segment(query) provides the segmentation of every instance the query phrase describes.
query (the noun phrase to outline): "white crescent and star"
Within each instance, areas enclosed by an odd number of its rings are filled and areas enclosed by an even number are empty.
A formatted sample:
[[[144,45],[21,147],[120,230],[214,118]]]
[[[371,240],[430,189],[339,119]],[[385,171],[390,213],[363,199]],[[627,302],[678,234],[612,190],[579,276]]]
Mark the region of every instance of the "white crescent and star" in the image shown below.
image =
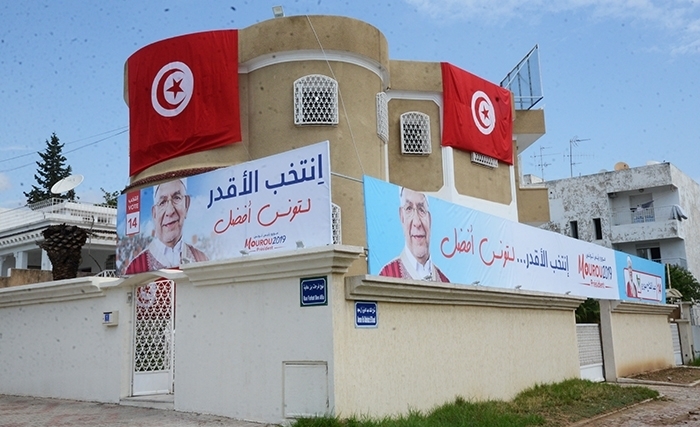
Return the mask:
[[[194,77],[189,67],[183,62],[176,61],[167,64],[160,69],[154,78],[151,89],[151,99],[152,105],[155,111],[162,116],[167,117],[174,117],[181,113],[187,106],[192,96],[194,87]]]
[[[471,104],[472,117],[476,126],[481,133],[485,135],[490,135],[493,131],[496,123],[495,110],[492,102],[486,93],[482,91],[477,91],[472,95]]]

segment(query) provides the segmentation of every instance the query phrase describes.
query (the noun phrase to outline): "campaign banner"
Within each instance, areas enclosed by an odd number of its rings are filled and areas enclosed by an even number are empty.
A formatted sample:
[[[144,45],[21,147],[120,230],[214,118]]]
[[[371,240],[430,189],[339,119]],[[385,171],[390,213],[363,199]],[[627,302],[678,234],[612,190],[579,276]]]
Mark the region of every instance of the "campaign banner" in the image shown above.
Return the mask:
[[[621,289],[617,279],[622,273],[614,250],[559,234],[504,219],[365,176],[364,180],[367,234],[369,254],[369,274],[393,277],[528,290],[582,296],[600,299],[620,299]],[[629,255],[642,268],[639,272],[654,273],[640,258]],[[642,282],[647,277],[639,275]]]
[[[616,261],[618,272],[618,281],[621,300],[641,302],[648,302],[665,303],[666,299],[665,278],[665,268],[663,264],[652,261],[620,252],[616,252]]]
[[[263,251],[296,249],[298,242],[305,247],[332,245],[329,143],[327,141],[264,158],[205,173],[171,181],[125,194],[118,199],[117,220],[117,270],[120,275],[132,274],[164,268],[175,268],[186,263],[233,258]]]

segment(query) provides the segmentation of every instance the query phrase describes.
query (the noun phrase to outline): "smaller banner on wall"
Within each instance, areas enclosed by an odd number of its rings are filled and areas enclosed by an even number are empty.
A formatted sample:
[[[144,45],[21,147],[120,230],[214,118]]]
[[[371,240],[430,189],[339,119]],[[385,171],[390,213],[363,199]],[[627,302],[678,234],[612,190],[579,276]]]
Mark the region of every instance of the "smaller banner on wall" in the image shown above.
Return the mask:
[[[198,175],[174,180],[119,196],[117,216],[117,269],[120,275],[132,274],[164,268],[177,268],[181,264],[238,257],[255,252],[294,249],[298,246],[313,247],[332,244],[329,145],[327,141],[280,154]]]
[[[494,216],[428,196],[419,192],[365,176],[364,180],[367,232],[370,274],[409,279],[467,284],[575,295],[601,299],[625,299],[619,278],[628,271],[626,265],[620,268],[620,255],[614,250]],[[646,302],[665,302],[663,265],[622,253],[625,264],[628,256],[634,264],[634,280],[639,282]],[[658,278],[660,282],[652,282],[652,278]]]

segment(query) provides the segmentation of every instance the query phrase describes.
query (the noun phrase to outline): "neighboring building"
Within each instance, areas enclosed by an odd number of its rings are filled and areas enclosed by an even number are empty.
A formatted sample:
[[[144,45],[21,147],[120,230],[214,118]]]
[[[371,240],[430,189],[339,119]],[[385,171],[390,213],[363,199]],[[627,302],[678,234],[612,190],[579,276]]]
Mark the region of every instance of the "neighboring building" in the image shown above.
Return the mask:
[[[546,182],[551,220],[544,228],[645,258],[664,263],[675,264],[688,268],[697,278],[700,272],[700,185],[670,163],[658,163],[632,168],[620,162],[613,171]]]
[[[47,253],[37,245],[44,240],[42,232],[49,226],[62,224],[79,226],[89,232],[88,240],[82,249],[82,260],[78,274],[96,274],[106,270],[113,270],[115,262],[116,232],[116,209],[82,202],[75,202],[54,198],[23,207],[0,212],[0,277],[10,276],[10,269],[51,271],[52,267]]]

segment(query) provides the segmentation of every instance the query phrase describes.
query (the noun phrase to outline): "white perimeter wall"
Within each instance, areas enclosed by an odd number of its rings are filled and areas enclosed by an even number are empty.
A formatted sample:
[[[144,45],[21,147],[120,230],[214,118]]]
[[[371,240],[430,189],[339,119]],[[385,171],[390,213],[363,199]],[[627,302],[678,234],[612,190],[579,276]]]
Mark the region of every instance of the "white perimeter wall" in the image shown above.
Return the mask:
[[[131,326],[131,306],[127,304],[126,291],[120,288],[109,288],[108,284],[119,279],[82,278],[0,289],[0,394],[39,396],[114,403],[128,393],[128,384],[123,381],[130,368],[129,358],[125,356],[130,348]],[[102,325],[103,311],[120,311],[119,325],[109,327]]]
[[[362,248],[347,250],[337,247],[296,251],[284,254],[252,256],[230,260],[224,265],[219,262],[200,263],[195,266],[183,266],[183,271],[190,277],[190,282],[178,282],[176,300],[175,387],[175,410],[217,414],[240,419],[279,423],[289,418],[290,412],[323,413],[333,410],[333,325],[331,305],[300,307],[300,277],[327,276],[329,283],[329,300],[343,294],[343,274],[352,261],[357,260]],[[285,370],[285,362],[294,365]]]

